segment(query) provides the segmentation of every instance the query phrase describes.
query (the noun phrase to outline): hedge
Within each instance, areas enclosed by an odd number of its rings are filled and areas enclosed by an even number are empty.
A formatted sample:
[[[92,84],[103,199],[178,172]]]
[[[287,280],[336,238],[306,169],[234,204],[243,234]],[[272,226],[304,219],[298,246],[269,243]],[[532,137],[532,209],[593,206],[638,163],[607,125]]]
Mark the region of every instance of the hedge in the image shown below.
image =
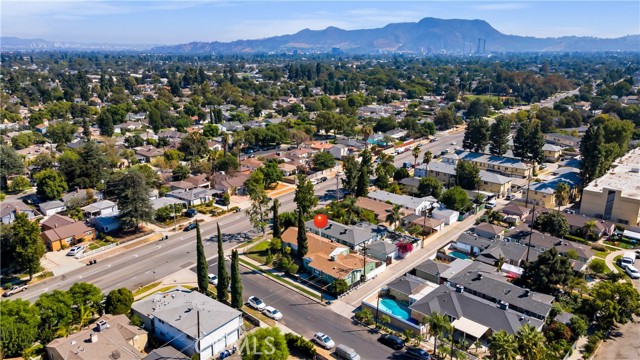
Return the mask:
[[[296,335],[291,333],[286,333],[285,337],[289,351],[297,353],[305,358],[311,359],[315,358],[317,352],[314,344],[310,341],[301,336]]]

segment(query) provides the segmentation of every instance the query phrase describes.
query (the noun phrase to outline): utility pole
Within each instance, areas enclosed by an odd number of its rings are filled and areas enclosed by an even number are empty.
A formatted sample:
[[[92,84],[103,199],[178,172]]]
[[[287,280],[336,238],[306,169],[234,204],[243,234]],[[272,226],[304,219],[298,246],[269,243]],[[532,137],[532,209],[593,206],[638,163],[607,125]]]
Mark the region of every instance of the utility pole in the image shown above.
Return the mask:
[[[200,338],[200,314],[198,309],[197,314],[197,335],[196,333],[197,339],[196,337],[197,345],[197,349],[199,353],[201,350],[200,345],[201,347]]]
[[[340,200],[339,185],[339,175],[336,175],[336,200],[338,201]]]
[[[534,204],[533,210],[531,223],[530,227],[530,231],[528,243],[526,258],[527,262],[529,261],[529,256],[531,245],[532,236],[534,223],[535,219],[535,210],[536,204]]]
[[[173,210],[174,224],[174,231],[177,231],[177,221],[175,207],[175,203],[172,203]]]
[[[363,246],[363,270],[362,281],[363,283],[366,282],[366,249],[366,242]]]
[[[525,206],[526,207],[528,208],[529,190],[530,189],[531,175],[529,175],[528,178],[527,189],[526,193]]]

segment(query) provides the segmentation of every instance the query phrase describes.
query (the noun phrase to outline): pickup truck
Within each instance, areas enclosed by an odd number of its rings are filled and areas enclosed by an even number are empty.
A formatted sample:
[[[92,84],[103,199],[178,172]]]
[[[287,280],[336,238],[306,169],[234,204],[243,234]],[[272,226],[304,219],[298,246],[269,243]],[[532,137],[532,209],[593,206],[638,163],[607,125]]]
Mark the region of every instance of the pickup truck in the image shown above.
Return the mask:
[[[20,292],[24,291],[28,289],[28,286],[24,284],[20,285],[16,285],[12,286],[9,290],[5,291],[2,296],[4,297],[8,297]]]

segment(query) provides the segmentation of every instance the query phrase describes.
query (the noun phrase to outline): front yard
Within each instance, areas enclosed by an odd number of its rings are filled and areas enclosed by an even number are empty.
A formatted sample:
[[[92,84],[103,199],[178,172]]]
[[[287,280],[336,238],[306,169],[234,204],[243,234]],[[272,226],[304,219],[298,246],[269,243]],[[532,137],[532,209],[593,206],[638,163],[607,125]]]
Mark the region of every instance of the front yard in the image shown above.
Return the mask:
[[[259,242],[248,249],[244,251],[244,255],[257,262],[261,264],[266,264],[266,260],[269,253],[270,242],[266,240]]]

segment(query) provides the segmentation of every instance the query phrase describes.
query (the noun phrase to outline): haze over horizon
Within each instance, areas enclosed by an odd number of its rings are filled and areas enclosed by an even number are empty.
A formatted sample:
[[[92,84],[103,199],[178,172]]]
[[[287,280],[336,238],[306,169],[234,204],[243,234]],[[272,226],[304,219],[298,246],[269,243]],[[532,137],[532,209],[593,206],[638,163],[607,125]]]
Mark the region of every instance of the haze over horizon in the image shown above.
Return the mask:
[[[612,38],[640,33],[640,3],[636,1],[565,1],[561,2],[539,1],[429,1],[403,1],[399,2],[379,1],[244,1],[174,0],[160,1],[150,0],[128,1],[77,0],[55,1],[8,0],[0,2],[0,35],[24,38],[39,38],[52,41],[134,44],[176,44],[197,41],[230,41],[242,39],[256,39],[294,33],[306,28],[317,30],[332,26],[347,30],[378,28],[390,23],[415,22],[426,17],[449,19],[480,19],[486,21],[497,30],[505,34],[540,37],[581,36]]]

